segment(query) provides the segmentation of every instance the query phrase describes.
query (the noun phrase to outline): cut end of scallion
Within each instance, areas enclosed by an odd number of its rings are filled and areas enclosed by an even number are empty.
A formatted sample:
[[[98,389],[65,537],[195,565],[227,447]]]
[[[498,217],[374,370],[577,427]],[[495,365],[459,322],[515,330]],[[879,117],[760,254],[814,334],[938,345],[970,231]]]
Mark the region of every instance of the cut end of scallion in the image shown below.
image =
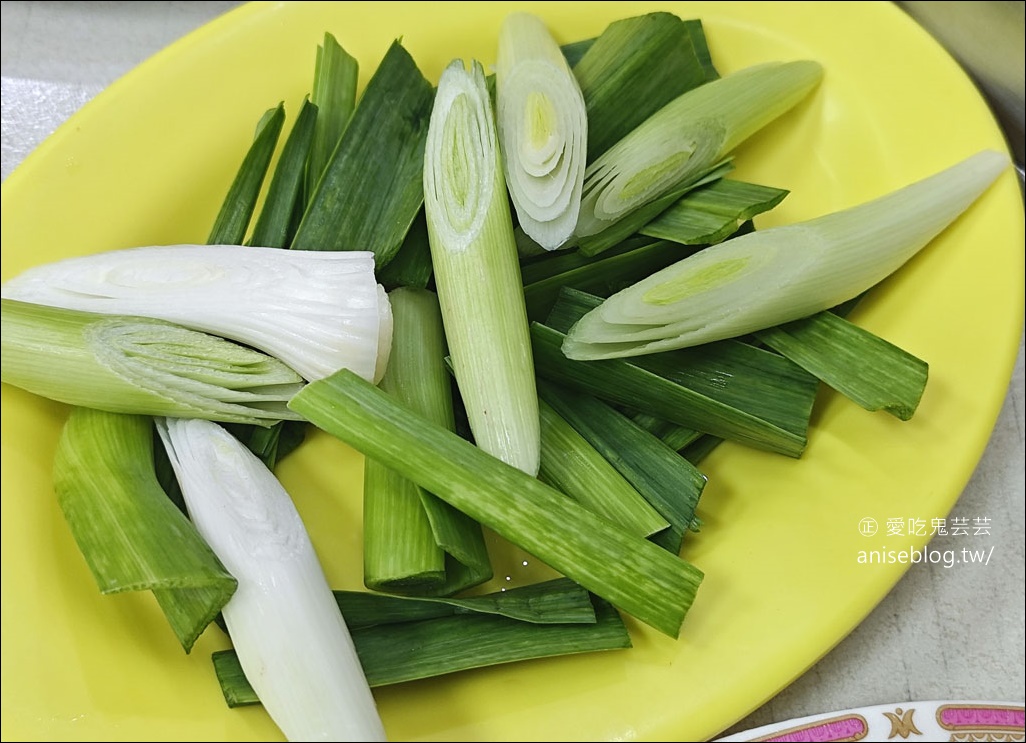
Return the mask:
[[[279,420],[301,420],[285,406],[304,383],[300,376],[280,361],[259,351],[210,335],[151,318],[96,314],[6,299],[0,300],[2,324],[2,380],[38,395],[64,403],[119,413],[173,416],[268,426]]]
[[[453,369],[475,441],[482,449],[533,476],[538,470],[540,454],[540,423],[529,332],[519,264],[492,109],[481,65],[475,61],[470,71],[458,60],[442,72],[429,127],[424,170],[425,211],[436,287]]]
[[[565,356],[577,360],[595,360],[639,355],[692,346],[741,335],[796,320],[830,308],[861,294],[898,269],[968,208],[1008,166],[1008,156],[992,151],[982,151],[943,171],[864,204],[801,223],[754,232],[717,244],[659,271],[612,296],[579,320],[570,330],[562,346]]]
[[[587,145],[587,118],[581,90],[560,49],[542,20],[532,14],[519,12],[507,16],[500,31],[496,72],[496,116],[506,180],[521,229],[535,242],[549,251],[559,247],[571,237],[579,215]]]
[[[792,108],[814,89],[822,77],[822,67],[817,62],[802,60],[791,62],[774,62],[753,66],[690,90],[669,102],[589,165],[585,173],[581,212],[575,235],[583,238],[597,235],[646,205],[702,176],[708,168],[722,159],[753,134]]]

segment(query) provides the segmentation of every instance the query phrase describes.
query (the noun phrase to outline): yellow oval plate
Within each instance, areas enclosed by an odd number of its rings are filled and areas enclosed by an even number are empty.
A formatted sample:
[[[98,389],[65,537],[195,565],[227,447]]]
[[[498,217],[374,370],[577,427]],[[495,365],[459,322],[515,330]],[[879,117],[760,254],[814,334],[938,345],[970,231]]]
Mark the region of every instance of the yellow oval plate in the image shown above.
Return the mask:
[[[930,362],[931,378],[920,408],[911,423],[868,412],[826,390],[818,400],[806,453],[800,461],[724,445],[704,464],[710,480],[699,512],[706,525],[683,552],[708,575],[677,642],[630,622],[632,650],[517,664],[379,690],[375,695],[392,740],[704,739],[724,729],[785,686],[849,632],[894,585],[908,565],[859,565],[857,551],[889,545],[883,534],[861,536],[860,521],[944,517],[957,499],[988,439],[1009,379],[1023,318],[1023,215],[1019,192],[1011,169],[961,220],[871,295],[853,319]],[[400,37],[431,81],[454,56],[493,62],[497,30],[511,3],[257,3],[232,12],[158,54],[89,103],[9,177],[2,189],[2,279],[31,265],[71,255],[135,245],[203,241],[262,112],[283,99],[291,115],[310,88],[316,46],[328,30],[362,63],[364,83],[393,38]],[[4,739],[189,740],[280,739],[280,735],[261,708],[226,709],[208,657],[227,642],[217,629],[207,631],[190,657],[182,654],[150,595],[100,596],[55,504],[50,477],[52,453],[66,409],[5,385],[2,390],[2,730]],[[856,204],[939,170],[983,148],[1004,149],[1002,136],[980,96],[949,55],[890,3],[544,3],[518,5],[541,15],[563,42],[594,36],[614,19],[661,8],[704,20],[715,62],[723,73],[762,61],[812,58],[827,71],[818,92],[739,151],[737,177],[790,189],[791,195],[759,224],[786,223]],[[279,471],[304,515],[334,586],[360,587],[361,459],[336,440],[315,434]],[[547,572],[518,551],[495,545],[496,587],[535,580]],[[922,547],[927,537],[917,535],[901,545]]]

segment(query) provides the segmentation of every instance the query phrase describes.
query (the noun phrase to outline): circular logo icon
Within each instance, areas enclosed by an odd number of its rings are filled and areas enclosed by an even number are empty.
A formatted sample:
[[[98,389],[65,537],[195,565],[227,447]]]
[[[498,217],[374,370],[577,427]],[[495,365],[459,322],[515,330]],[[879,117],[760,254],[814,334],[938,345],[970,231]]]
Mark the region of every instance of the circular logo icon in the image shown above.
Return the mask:
[[[861,520],[858,525],[859,531],[862,535],[867,537],[875,535],[878,530],[878,524],[876,520],[870,517],[866,517]]]

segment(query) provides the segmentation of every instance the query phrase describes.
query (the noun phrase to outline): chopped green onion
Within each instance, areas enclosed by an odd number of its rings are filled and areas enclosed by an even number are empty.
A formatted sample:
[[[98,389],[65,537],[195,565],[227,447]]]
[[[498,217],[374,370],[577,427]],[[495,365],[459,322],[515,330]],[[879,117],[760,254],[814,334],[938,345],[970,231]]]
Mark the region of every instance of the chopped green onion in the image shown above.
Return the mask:
[[[675,15],[665,12],[655,12],[615,21],[607,26],[573,68],[586,103],[589,129],[587,161],[592,162],[671,100],[704,83],[706,75],[685,22]]]
[[[663,535],[655,541],[675,553],[679,552],[684,533],[691,527],[699,499],[706,483],[705,476],[657,437],[639,426],[630,419],[599,399],[543,382],[539,384],[540,395],[636,489],[669,524],[672,535]]]
[[[556,302],[562,289],[568,287],[602,297],[608,296],[679,260],[691,251],[676,243],[641,237],[626,242],[598,257],[587,256],[580,251],[563,252],[535,265],[528,264],[523,267],[524,293],[529,319],[544,321]]]
[[[269,427],[226,425],[230,432],[256,454],[267,467],[273,471],[280,461],[299,446],[305,439],[308,424],[304,421],[281,421]]]
[[[203,420],[159,419],[156,424],[182,489],[190,517],[210,547],[238,581],[238,589],[222,610],[223,618],[247,679],[260,696],[268,713],[289,740],[386,740],[383,727],[351,638],[304,525],[290,497],[271,472],[249,450],[220,426]]]
[[[703,69],[706,82],[718,79],[720,75],[713,63],[703,25],[700,19],[689,19],[684,21],[685,27],[691,39],[695,53]]]
[[[723,178],[689,192],[682,198],[641,229],[641,234],[687,245],[706,245],[720,242],[736,232],[744,222],[778,205],[789,192],[785,190]]]
[[[560,349],[567,336],[536,321],[531,328],[534,344],[535,361],[539,376],[559,384],[635,410],[659,415],[680,425],[715,434],[742,444],[795,457],[801,456],[807,442],[807,434],[787,430],[763,418],[720,401],[623,359],[610,359],[599,362],[581,362],[567,359]]]
[[[368,84],[311,198],[292,244],[292,249],[319,251],[369,251],[374,253],[376,268],[384,268],[394,257],[423,202],[422,173],[425,141],[434,90],[405,48],[397,41],[392,43]]]
[[[656,273],[609,298],[574,325],[563,345],[564,354],[573,359],[607,359],[685,347],[753,332],[814,314],[860,294],[893,273],[974,202],[1008,165],[1007,155],[985,150],[937,174],[869,202],[802,223],[758,231],[710,247]]]
[[[608,250],[641,231],[645,226],[667,209],[671,207],[691,191],[713,182],[724,177],[735,169],[732,158],[726,158],[703,169],[697,176],[687,178],[680,186],[634,210],[596,235],[578,238],[577,242],[580,252],[590,257]]]
[[[578,219],[588,137],[588,121],[580,88],[557,44],[542,20],[530,13],[514,12],[506,16],[500,29],[496,70],[496,118],[505,177],[520,226],[528,236],[549,251],[559,247],[570,238]]]
[[[595,599],[595,622],[582,624],[531,624],[506,617],[483,614],[464,614],[390,625],[383,625],[353,630],[353,639],[371,687],[378,687],[498,664],[570,654],[630,648],[632,644],[626,627],[614,608],[606,602]],[[228,707],[258,704],[261,700],[245,680],[233,650],[215,652],[211,658]]]
[[[388,290],[406,286],[418,288],[428,288],[433,273],[425,213],[423,207],[418,213],[405,237],[402,245],[392,260],[384,268],[377,271],[378,281]]]
[[[790,361],[774,353],[734,340],[634,358],[583,362],[568,359],[561,350],[565,329],[602,300],[565,288],[547,321],[552,327],[535,322],[532,327],[538,376],[639,412],[646,412],[678,424],[752,446],[796,457],[804,450],[810,418],[819,380]]]
[[[1,297],[96,313],[152,317],[242,342],[277,357],[308,379],[321,378],[344,366],[371,380],[380,380],[390,347],[391,320],[386,293],[375,281],[373,256],[366,251],[334,252],[290,251],[263,247],[172,245],[115,250],[53,262],[28,269],[0,287]]]
[[[539,479],[563,492],[591,510],[632,533],[647,536],[667,528],[669,524],[639,493],[610,462],[551,405],[545,402],[544,383],[540,387],[541,395],[542,449]]]
[[[572,580],[668,635],[676,637],[703,575],[698,569],[641,538],[624,531],[523,472],[504,463],[451,432],[414,414],[378,389],[345,369],[330,377],[308,385],[288,403],[306,419],[368,456],[382,461]]]
[[[354,630],[364,627],[467,613],[489,613],[533,623],[592,623],[596,621],[594,607],[587,591],[567,578],[556,578],[547,581],[506,589],[482,595],[459,597],[414,597],[359,591],[334,591],[336,600],[348,626]]]
[[[241,245],[257,202],[262,185],[285,120],[284,104],[279,104],[276,108],[270,109],[261,117],[254,140],[230,187],[207,240],[207,244]]]
[[[254,227],[249,244],[259,246],[280,248],[287,247],[291,237],[290,232],[295,212],[300,201],[306,166],[318,115],[317,107],[305,99],[283,148],[269,186],[263,207]]]
[[[690,445],[703,435],[692,428],[683,426],[663,419],[648,413],[634,412],[630,417],[638,425],[658,437],[672,449],[678,451]]]
[[[680,452],[683,457],[696,466],[724,440],[711,434],[706,434],[701,436],[693,442],[687,446]]]
[[[757,65],[694,88],[665,105],[589,165],[585,177],[581,216],[575,233],[582,238],[597,235],[636,210],[698,178],[712,165],[722,160],[747,138],[800,102],[818,83],[822,74],[821,65],[810,61]]]
[[[494,615],[480,614],[445,617],[404,625],[382,625],[359,630],[359,650],[361,658],[372,656],[375,661],[366,663],[367,682],[375,687],[508,662],[575,653],[630,648],[632,643],[622,620],[616,610],[606,602],[596,601],[595,624],[532,624]]]
[[[59,402],[121,413],[178,416],[267,426],[278,420],[297,420],[301,417],[286,408],[287,401],[303,386],[302,378],[275,358],[220,338],[150,318],[99,315],[3,299],[2,306],[2,363],[0,369],[2,381]]]
[[[365,585],[370,589],[424,594],[445,583],[445,553],[437,544],[420,500],[420,486],[373,459],[366,459],[364,466],[363,491],[364,515],[364,555],[363,572]]]
[[[492,110],[480,64],[475,62],[470,72],[457,60],[442,73],[432,114],[425,157],[424,178],[425,207],[434,273],[453,369],[476,443],[484,450],[532,475],[537,473],[540,450],[540,425],[522,283]]]
[[[300,206],[302,180],[305,170],[311,137],[318,113],[316,107],[305,100],[277,163],[266,197],[249,242],[255,245],[267,247],[286,247],[290,241],[296,214]],[[230,430],[239,438],[272,470],[279,458],[287,453],[288,446],[280,447],[282,428],[287,424],[280,422],[270,427],[236,425]],[[232,189],[222,206],[221,213],[226,214],[238,210],[249,214],[261,183],[255,179],[249,189]],[[241,223],[237,232],[215,229],[210,237],[223,239],[212,244],[241,243],[247,224]],[[291,421],[285,442],[302,440],[305,424]],[[252,168],[251,158],[247,157],[235,179],[241,184],[247,181],[246,172]],[[263,163],[261,173],[267,168]]]
[[[596,39],[594,37],[576,41],[561,45],[560,49],[564,57],[571,68],[575,67],[586,52],[594,43]]]
[[[480,525],[382,463],[369,458],[365,462],[364,493],[364,582],[369,588],[427,595],[448,595],[491,579],[492,570]],[[445,339],[437,297],[426,289],[398,288],[389,295],[394,315],[393,350],[379,387],[413,411],[450,430],[455,428],[450,375],[445,364]],[[463,567],[447,570],[447,556]]]
[[[151,589],[186,653],[232,595],[237,582],[225,569],[191,523],[163,492],[154,472],[152,423],[148,417],[111,413],[75,407],[67,419],[58,442],[54,464],[54,489],[71,532],[103,594]]]
[[[311,101],[317,108],[318,114],[309,155],[306,177],[306,193],[308,197],[316,192],[317,185],[355,109],[359,69],[359,62],[346,52],[333,35],[326,32],[322,44],[317,47]]]
[[[757,332],[756,337],[772,349],[780,353],[869,411],[884,410],[902,420],[910,420],[918,406],[928,378],[928,363],[829,311],[825,311],[803,319]]]
[[[396,636],[401,637],[407,624],[442,617],[462,616],[456,636],[465,640],[456,647],[442,634],[420,632],[429,645],[445,645],[444,652],[431,652],[436,657],[443,656],[437,663],[421,662],[416,674],[421,678],[479,666],[481,646],[477,642],[478,615],[489,614],[508,620],[499,624],[487,623],[483,627],[499,628],[505,642],[494,648],[484,664],[494,664],[558,654],[630,647],[630,641],[625,628],[615,615],[601,606],[598,615],[589,592],[565,578],[556,579],[466,598],[416,598],[358,591],[334,591],[335,598],[349,628],[363,667],[382,685],[394,682],[382,672],[383,660],[394,656],[391,652],[381,653],[382,642],[363,642],[363,629],[380,625],[394,625]],[[228,706],[232,707],[259,703],[259,699],[246,679],[234,650],[213,652],[212,660]],[[536,634],[524,623],[556,625],[591,625],[591,630],[567,628],[567,632]],[[428,658],[419,652],[420,661]],[[388,637],[387,630],[378,635]]]

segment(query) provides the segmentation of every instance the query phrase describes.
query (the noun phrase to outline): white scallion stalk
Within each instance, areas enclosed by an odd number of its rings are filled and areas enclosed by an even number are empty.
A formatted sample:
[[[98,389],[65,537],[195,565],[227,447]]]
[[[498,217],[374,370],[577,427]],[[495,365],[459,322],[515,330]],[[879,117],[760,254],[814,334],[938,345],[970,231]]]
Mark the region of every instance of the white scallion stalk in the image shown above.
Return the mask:
[[[481,65],[476,61],[469,72],[458,60],[445,69],[440,78],[429,127],[424,170],[425,211],[436,287],[453,369],[477,446],[494,456],[535,476],[540,458],[540,424],[531,345],[518,258],[492,111]]]
[[[332,593],[304,525],[290,497],[272,473],[241,443],[220,426],[206,421],[183,419],[157,419],[157,427],[177,476],[190,516],[203,538],[238,583],[237,591],[223,608],[223,616],[243,670],[270,716],[290,741],[385,741],[384,729],[349,632]]]
[[[563,345],[564,354],[571,359],[588,360],[630,356],[681,348],[733,337],[796,320],[837,305],[864,292],[894,272],[968,208],[1008,166],[1007,155],[984,150],[943,171],[867,203],[801,223],[758,231],[709,247],[655,273],[612,296],[579,320],[571,329]]]
[[[647,119],[588,166],[585,176],[581,210],[575,233],[579,238],[598,234],[639,208],[685,184],[727,155],[746,139],[800,102],[819,83],[823,67],[812,61],[766,63],[750,67],[693,89],[673,100]]]
[[[506,180],[521,228],[532,239],[547,250],[557,249],[571,237],[579,215],[587,146],[587,120],[584,100],[579,85],[558,45],[543,22],[535,15],[519,12],[506,16],[500,31],[496,68],[496,116]]]
[[[242,342],[282,360],[309,381],[322,378],[344,367],[375,383],[381,377],[390,347],[391,319],[384,290],[375,282],[373,254],[365,251],[303,251],[223,245],[173,245],[121,249],[36,266],[5,283],[0,291],[3,298],[95,313],[151,317]]]

